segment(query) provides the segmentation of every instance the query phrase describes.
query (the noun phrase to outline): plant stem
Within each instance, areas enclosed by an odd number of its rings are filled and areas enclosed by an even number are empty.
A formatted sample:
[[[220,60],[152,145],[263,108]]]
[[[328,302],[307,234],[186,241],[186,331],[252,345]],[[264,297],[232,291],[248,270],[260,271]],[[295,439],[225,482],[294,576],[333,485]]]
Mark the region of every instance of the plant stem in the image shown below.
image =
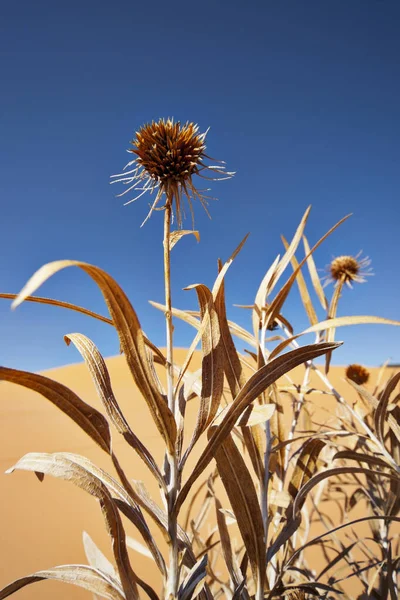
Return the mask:
[[[288,436],[288,440],[292,440],[295,435],[296,429],[300,416],[302,408],[304,404],[304,398],[305,396],[304,391],[307,387],[309,383],[310,365],[306,364],[305,368],[305,372],[301,388],[298,399],[294,401],[294,411],[293,418],[290,430]],[[288,467],[289,463],[289,459],[291,444],[288,444],[285,449],[285,454],[284,471],[286,474]]]
[[[164,230],[164,266],[165,288],[165,307],[166,329],[167,363],[167,390],[168,406],[173,414],[175,415],[174,381],[173,368],[173,335],[172,312],[171,285],[170,252],[170,235],[172,204],[172,199],[169,198],[165,207]]]
[[[173,198],[168,195],[164,213],[164,262],[165,296],[166,340],[166,344],[167,394],[168,406],[176,420],[175,409],[174,378],[173,349],[173,335],[172,312],[170,255],[170,238],[172,207]],[[167,583],[166,598],[171,599],[177,598],[179,582],[178,541],[177,534],[177,518],[175,506],[178,490],[179,483],[177,454],[175,449],[172,455],[167,456],[169,467],[168,498],[167,497],[168,511],[168,531],[170,539],[168,579]]]
[[[269,486],[269,466],[272,444],[271,426],[269,419],[265,424],[265,431],[266,447],[264,455],[264,481],[260,481],[260,500],[263,524],[264,524],[264,533],[265,547],[268,546],[269,520],[269,500],[268,496]],[[266,337],[267,329],[264,322],[261,330],[260,339],[260,343],[259,347],[263,356],[263,361],[265,365],[268,361],[268,353],[266,347]],[[275,580],[275,574],[276,564],[273,556],[272,563],[272,571],[270,577],[268,576],[268,572],[266,572],[266,581],[268,588],[273,587]],[[262,600],[264,597],[264,590],[262,586],[260,586],[260,580],[257,581],[256,600]],[[260,369],[260,362],[258,365]]]

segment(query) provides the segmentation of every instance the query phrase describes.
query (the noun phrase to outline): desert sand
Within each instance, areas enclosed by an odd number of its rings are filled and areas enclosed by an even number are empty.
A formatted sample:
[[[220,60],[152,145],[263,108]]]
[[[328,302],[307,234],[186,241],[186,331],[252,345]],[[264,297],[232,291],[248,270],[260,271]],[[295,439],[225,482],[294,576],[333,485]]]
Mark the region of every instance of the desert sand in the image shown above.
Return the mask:
[[[1,544],[0,559],[0,588],[19,577],[60,564],[76,563],[87,564],[82,543],[82,532],[87,531],[106,556],[112,556],[100,509],[96,500],[70,483],[46,477],[41,484],[33,473],[17,472],[7,476],[3,473],[26,453],[66,451],[84,455],[112,473],[111,460],[74,423],[43,397],[22,387],[2,382],[0,386],[0,489],[2,508],[0,515]],[[115,395],[134,430],[146,446],[156,453],[160,462],[162,455],[162,445],[145,403],[137,394],[123,356],[106,359]],[[76,364],[44,372],[43,374],[71,387],[83,400],[103,411],[85,364]],[[27,587],[16,594],[15,598],[48,600],[73,598],[77,600],[89,598],[89,593],[74,586],[48,581],[43,581]],[[160,495],[147,470],[120,436],[115,432],[113,447],[130,478],[144,481],[156,500],[160,502]],[[150,559],[132,551],[132,567],[156,587],[155,568]],[[321,422],[326,421],[335,404],[328,396],[313,395],[316,415]],[[348,398],[353,397],[349,386],[343,379],[344,371],[343,367],[332,367],[330,379]],[[371,380],[367,387],[372,390],[379,370],[371,368]],[[178,350],[175,354],[176,362],[182,364],[186,350]],[[292,374],[294,382],[301,382],[302,372],[300,368]],[[140,539],[132,527],[127,523],[127,534]],[[194,358],[193,370],[199,366],[199,355]],[[319,561],[320,551],[316,549],[315,560]]]

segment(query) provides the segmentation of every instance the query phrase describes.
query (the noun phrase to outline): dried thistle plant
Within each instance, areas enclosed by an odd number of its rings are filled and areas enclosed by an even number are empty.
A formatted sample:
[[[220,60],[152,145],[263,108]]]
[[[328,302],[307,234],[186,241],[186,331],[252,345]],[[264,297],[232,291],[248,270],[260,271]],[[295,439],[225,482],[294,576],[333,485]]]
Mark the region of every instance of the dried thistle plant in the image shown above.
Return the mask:
[[[340,256],[333,259],[329,267],[331,281],[336,282],[336,284],[345,283],[350,287],[352,287],[352,283],[362,283],[366,281],[365,277],[369,276],[372,274],[370,269],[366,269],[371,263],[368,257],[360,259],[360,253],[354,257],[349,255],[345,256]]]
[[[137,195],[125,204],[133,202],[145,194],[157,192],[146,220],[150,217],[164,196],[166,204],[164,208],[172,207],[175,211],[178,228],[182,228],[184,212],[183,207],[183,196],[187,198],[192,218],[192,224],[194,229],[194,215],[192,203],[192,199],[198,199],[208,215],[207,204],[207,196],[194,185],[192,178],[196,175],[205,179],[210,179],[203,173],[208,172],[214,175],[211,179],[228,179],[235,173],[226,171],[222,161],[218,161],[218,165],[208,165],[206,161],[210,159],[206,152],[205,140],[208,130],[200,135],[198,126],[189,121],[184,125],[171,119],[161,120],[144,125],[137,132],[131,143],[133,147],[127,152],[135,154],[136,158],[128,163],[121,174],[112,176],[112,183],[122,183],[129,186],[120,196],[131,192]],[[125,171],[128,167],[132,169]]]
[[[171,307],[170,250],[182,238],[182,195],[203,200],[191,180],[205,169],[205,134],[198,134],[197,126],[162,120],[143,127],[134,139],[135,167],[119,179],[137,193],[157,191],[151,210],[156,208],[164,195],[164,249],[165,303],[151,303],[164,312],[166,321],[166,354],[156,347],[143,333],[136,312],[117,282],[101,268],[73,260],[51,262],[37,271],[19,294],[0,294],[2,298],[14,299],[14,307],[26,300],[72,309],[114,326],[132,378],[147,406],[165,446],[165,459],[161,466],[123,415],[114,394],[106,363],[94,343],[81,333],[66,334],[65,343],[75,345],[87,365],[104,408],[104,415],[84,402],[71,389],[44,376],[2,367],[0,379],[37,391],[71,418],[111,458],[118,480],[82,456],[66,453],[30,453],[8,471],[24,470],[68,480],[98,499],[112,545],[115,565],[109,564],[87,534],[84,538],[90,565],[63,565],[16,580],[0,592],[0,600],[27,585],[43,579],[55,579],[80,586],[100,597],[116,600],[185,600],[198,599],[260,600],[278,598],[304,600],[310,597],[337,598],[344,593],[347,579],[357,580],[362,593],[374,592],[374,598],[397,597],[400,547],[390,525],[400,520],[400,417],[394,394],[400,375],[394,375],[384,386],[371,393],[365,388],[366,374],[358,364],[347,370],[349,390],[359,395],[367,409],[362,412],[335,389],[325,372],[314,365],[314,359],[329,354],[338,346],[334,334],[338,327],[368,323],[399,325],[400,323],[377,317],[336,317],[340,294],[337,286],[328,302],[314,260],[314,252],[345,219],[333,226],[311,249],[304,234],[310,208],[305,213],[290,243],[283,238],[285,252],[268,268],[251,306],[252,333],[228,319],[225,301],[225,275],[247,238],[220,267],[212,289],[202,284],[189,287],[197,292],[199,310],[190,312]],[[82,307],[33,295],[49,277],[67,267],[77,266],[93,279],[102,293],[110,315],[106,318]],[[150,496],[144,484],[129,480],[112,445],[112,427],[144,463],[162,491],[163,508]],[[139,534],[163,581],[162,589],[154,589],[147,573],[135,573],[128,550],[131,543],[120,513]],[[371,523],[373,538],[381,553],[377,563],[363,539],[353,534],[361,519],[347,520],[344,514],[362,499],[368,503],[369,513],[362,521]],[[172,317],[188,322],[196,331],[183,366],[174,364]],[[284,315],[285,301],[296,282],[311,327],[299,333]],[[333,277],[342,284],[360,279],[362,260],[350,269],[348,257],[338,257]],[[326,423],[318,423],[312,414],[310,397],[335,400],[336,408]],[[317,547],[325,558],[325,568],[318,573],[307,551]],[[194,429],[189,431],[185,408],[190,401],[198,410]],[[199,373],[190,370],[197,343],[201,342],[202,367]],[[335,501],[343,518],[334,523],[323,506]],[[160,530],[168,545],[167,556],[159,549],[153,531]],[[154,367],[155,363],[165,369],[167,389],[161,384]],[[234,340],[237,336],[249,349],[246,357],[239,353]],[[316,342],[301,347],[300,337],[313,332]],[[190,472],[186,467],[195,447],[200,451]],[[312,534],[315,520],[327,529],[324,534]],[[171,232],[172,210],[176,213],[178,231]],[[305,255],[300,260],[295,256],[303,239]],[[351,538],[346,545],[340,535],[344,530]],[[311,292],[303,271],[307,268],[312,288]],[[293,271],[281,282],[290,265]],[[317,309],[312,293],[321,305]],[[224,169],[210,166],[220,174]]]
[[[361,365],[357,364],[350,364],[346,369],[346,377],[359,385],[362,385],[368,382],[370,375],[369,371]]]

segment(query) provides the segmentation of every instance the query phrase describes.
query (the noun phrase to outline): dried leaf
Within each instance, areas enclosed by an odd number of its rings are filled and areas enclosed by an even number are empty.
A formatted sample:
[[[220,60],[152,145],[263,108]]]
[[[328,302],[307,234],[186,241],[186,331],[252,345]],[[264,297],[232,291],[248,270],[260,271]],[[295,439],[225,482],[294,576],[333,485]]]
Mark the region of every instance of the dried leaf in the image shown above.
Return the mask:
[[[239,356],[232,338],[226,313],[225,296],[224,281],[222,280],[217,291],[213,290],[214,305],[217,313],[219,324],[222,344],[224,355],[224,372],[233,398],[236,396],[245,383],[245,378]],[[219,262],[219,270],[222,271],[222,266]]]
[[[205,285],[198,284],[190,286],[185,289],[195,289],[197,293],[200,307],[201,320],[205,324],[202,339],[202,378],[201,399],[197,423],[190,446],[191,448],[200,435],[212,421],[216,414],[220,403],[223,389],[223,353],[217,313],[216,313],[211,292]]]
[[[344,284],[344,280],[340,280],[335,287],[333,295],[328,309],[328,313],[327,318],[331,321],[335,319],[337,314],[338,304]],[[326,337],[326,341],[330,342],[334,341],[336,328],[332,326],[327,330]],[[327,353],[325,356],[325,373],[328,374],[331,360],[331,353]]]
[[[259,425],[255,425],[251,427],[243,426],[241,429],[246,449],[248,453],[255,473],[259,482],[263,482],[265,479],[264,456],[264,451],[263,442],[265,438],[265,429]],[[251,406],[261,406],[252,404]],[[265,407],[270,405],[261,405]]]
[[[17,370],[4,367],[0,367],[0,380],[6,381],[17,384],[32,390],[42,395],[68,416],[107,453],[111,453],[111,440],[108,422],[102,414],[94,408],[83,401],[71,390],[65,386],[42,375]]]
[[[154,559],[162,574],[166,575],[166,567],[162,556],[155,542],[141,511],[139,507],[142,507],[158,526],[165,537],[168,538],[167,529],[167,515],[154,503],[149,502],[148,497],[138,490],[130,485],[128,491],[108,473],[98,467],[88,459],[82,456],[71,453],[56,453],[52,455],[43,455],[51,457],[54,456],[56,461],[58,456],[64,458],[81,467],[96,478],[106,487],[116,500],[118,506],[126,515],[137,528],[152,554]],[[178,536],[181,531],[178,527]]]
[[[328,562],[319,574],[316,579],[320,579],[325,574],[347,556],[351,551],[359,542],[357,539],[356,541],[347,546],[344,547],[342,551],[337,554],[332,560]]]
[[[225,263],[222,268],[219,272],[212,291],[214,300],[219,296],[220,289],[223,284],[224,278],[228,269],[245,244],[250,234],[246,234],[245,236],[229,258]]]
[[[282,491],[270,490],[269,492],[268,501],[269,505],[272,505],[284,508],[288,507],[291,501],[291,498],[289,494],[283,490]]]
[[[243,427],[245,426],[250,427],[266,422],[271,418],[275,411],[275,404],[256,405],[250,405],[238,419],[234,425]],[[220,425],[233,403],[230,403],[221,411],[213,421],[213,425]]]
[[[264,527],[260,508],[256,491],[250,474],[242,457],[231,436],[228,435],[215,453],[218,470],[232,507],[247,552],[254,577],[258,583],[258,588],[263,589],[265,574],[265,552]],[[213,435],[214,428],[210,428],[209,435]]]
[[[370,455],[349,450],[345,450],[337,452],[334,456],[332,460],[341,459],[347,459],[354,460],[360,463],[366,463],[370,465],[380,466],[380,467],[392,469],[392,466],[383,459],[377,456]]]
[[[252,347],[257,348],[258,346],[253,336],[243,328],[235,323],[229,320],[228,321],[229,328],[232,334],[240,339],[241,339],[247,343]]]
[[[326,532],[314,538],[301,546],[295,550],[288,560],[286,564],[286,569],[295,562],[298,557],[306,548],[316,544],[320,542],[324,538],[333,534],[343,529],[348,527],[352,527],[360,523],[374,521],[400,522],[400,517],[386,515],[382,516],[378,516],[374,515],[360,518],[345,523],[333,528]]]
[[[351,380],[347,379],[347,381],[362,397],[364,399],[375,409],[379,406],[379,401],[362,386],[360,386]],[[390,428],[400,444],[400,427],[395,418],[388,412],[386,418]]]
[[[126,541],[127,545],[129,548],[134,550],[144,556],[153,560],[154,560],[152,553],[148,550],[148,548],[130,536],[126,536]]]
[[[270,389],[270,399],[269,401],[275,404],[276,408],[270,421],[271,437],[276,439],[279,443],[285,440],[285,426],[284,409],[277,386],[274,382]],[[283,481],[285,470],[285,451],[283,447],[281,447],[270,462],[274,462],[276,456],[276,463],[275,470],[279,478]]]
[[[51,455],[42,453],[30,453],[21,458],[7,473],[11,473],[15,470],[23,470],[37,472],[70,481],[99,500],[112,543],[113,552],[122,586],[127,600],[135,600],[139,598],[136,582],[137,578],[131,567],[125,543],[125,533],[119,513],[107,487],[97,478],[79,465],[60,453]]]
[[[163,535],[168,544],[170,540],[168,530],[168,516],[152,499],[143,482],[141,481],[132,480],[130,494],[133,498],[151,517],[160,529]],[[135,515],[132,515],[132,502],[128,494],[122,489],[122,495],[120,489],[117,488],[120,500],[117,501],[117,505],[122,511],[138,528],[149,548],[157,564],[161,561],[163,566],[161,572],[165,575],[166,571],[164,562],[159,552],[155,553],[135,521]],[[181,547],[185,549],[185,553],[184,562],[191,568],[195,562],[194,554],[192,550],[189,538],[183,529],[178,524],[177,531],[178,539]]]
[[[333,327],[334,328],[351,325],[370,324],[382,324],[400,326],[400,322],[379,317],[366,315],[362,316],[357,316],[337,317],[334,319],[330,319],[319,322],[317,325],[307,328],[302,332],[287,339],[276,347],[271,353],[270,358],[276,356],[295,340],[300,337],[307,334],[328,330]]]
[[[312,283],[315,291],[317,295],[323,309],[327,311],[328,309],[328,305],[326,297],[318,274],[312,254],[310,252],[310,248],[306,237],[303,235],[303,241],[305,253],[308,257],[306,261]]]
[[[64,308],[86,315],[113,326],[115,325],[112,320],[99,314],[77,305],[54,299],[36,296],[28,296],[24,298],[24,302],[30,302],[49,305]],[[164,358],[161,352],[143,333],[145,344],[159,357]],[[4,293],[0,293],[0,298],[14,300],[18,298],[19,294]]]
[[[199,559],[189,572],[187,576],[181,586],[178,593],[178,600],[190,600],[195,598],[201,590],[205,582],[207,562],[207,555],[205,555]],[[198,585],[201,584],[201,587]]]
[[[90,339],[83,335],[74,333],[63,336],[68,345],[72,342],[78,350],[84,359],[88,367],[97,390],[98,395],[104,406],[111,421],[118,431],[125,439],[130,446],[134,449],[156,478],[161,487],[165,488],[165,483],[161,473],[153,457],[147,449],[133,432],[130,427],[121,411],[112,389],[110,378],[106,364],[101,354],[96,346]]]
[[[108,600],[125,600],[125,596],[119,582],[114,580],[91,567],[83,565],[62,565],[47,570],[39,571],[31,575],[18,579],[4,588],[0,592],[0,600],[2,600],[24,587],[33,583],[47,579],[59,581],[76,585]]]
[[[236,588],[239,586],[242,580],[242,577],[234,559],[230,537],[222,506],[216,495],[215,498],[215,504],[217,524],[221,545],[222,551],[226,566],[232,582]]]
[[[103,322],[108,324],[113,325],[112,320],[108,318],[80,306],[66,302],[44,297],[34,296],[27,296],[24,301],[55,306],[68,309],[85,315],[90,316]],[[18,296],[18,294],[6,293],[0,293],[0,298],[5,299],[15,300]]]
[[[29,280],[13,303],[13,307],[18,306],[50,277],[66,267],[75,266],[79,267],[87,273],[99,286],[110,313],[111,318],[118,333],[122,349],[135,382],[148,405],[155,423],[167,444],[169,451],[172,453],[176,439],[176,426],[174,418],[168,407],[166,400],[160,393],[151,371],[148,361],[143,334],[136,314],[126,295],[113,278],[100,268],[83,262],[66,260],[49,263],[40,268]]]
[[[252,309],[252,319],[254,340],[258,340],[259,331],[262,326],[262,318],[263,320],[262,310],[265,306],[267,296],[271,288],[272,283],[276,278],[276,272],[279,264],[280,256],[278,255],[267,271],[258,289],[253,306],[247,307]]]
[[[269,307],[264,325],[266,327],[273,322],[281,311],[283,305],[297,276],[297,271],[301,269],[309,256],[307,254],[304,259],[299,264],[298,268],[292,274],[278,293]],[[329,230],[313,247],[310,251],[310,255],[321,245],[323,241],[345,221],[350,215],[348,215],[342,219]]]
[[[310,581],[306,583],[291,584],[287,585],[276,590],[276,594],[280,597],[287,592],[293,592],[301,590],[302,591],[316,596],[321,598],[321,592],[318,590],[322,590],[328,592],[332,592],[336,594],[342,594],[345,593],[331,586],[317,582],[312,582]]]
[[[88,533],[84,531],[83,534],[83,543],[85,552],[89,565],[102,573],[111,577],[115,580],[119,581],[119,577],[114,566],[105,556],[97,546],[94,542],[91,537]]]
[[[297,496],[300,489],[311,479],[315,472],[319,455],[325,446],[325,442],[319,439],[313,439],[304,444],[303,448],[297,460],[295,468],[289,484],[289,492],[294,500]]]
[[[387,416],[387,411],[390,397],[397,385],[400,380],[400,371],[389,380],[384,389],[381,395],[378,406],[376,408],[374,422],[375,420],[375,429],[378,437],[381,442],[384,443],[384,428]]]
[[[182,310],[180,309],[172,308],[171,312],[173,316],[182,320],[193,327],[198,330],[200,327],[201,323],[200,319],[192,315],[191,312]],[[163,304],[149,300],[149,304],[154,307],[163,312],[165,312],[167,308]]]
[[[267,551],[266,561],[267,565],[277,553],[282,546],[288,542],[301,525],[301,517],[300,513],[293,517],[294,516],[289,517],[286,523],[272,544],[270,544]]]
[[[293,506],[293,515],[296,515],[299,511],[304,500],[312,488],[325,479],[331,477],[347,473],[360,474],[364,474],[368,476],[378,476],[391,479],[396,481],[400,481],[400,475],[392,473],[388,473],[381,471],[375,471],[371,469],[358,467],[339,467],[337,468],[327,469],[322,472],[315,475],[301,488],[296,497]]]
[[[314,325],[318,323],[318,318],[311,300],[305,280],[302,273],[301,269],[299,269],[299,264],[294,254],[291,260],[293,270],[297,272],[296,278],[301,298],[305,309],[311,324]],[[281,236],[284,245],[286,250],[288,250],[289,245],[284,236]]]
[[[311,209],[311,205],[309,205],[304,214],[299,224],[291,242],[286,249],[286,251],[279,264],[278,269],[271,286],[269,288],[268,293],[271,293],[277,282],[280,276],[285,270],[291,261],[295,253],[302,238],[306,223],[308,219]]]
[[[177,512],[182,505],[193,484],[210,462],[218,448],[233,428],[237,420],[251,403],[263,393],[269,386],[286,373],[302,363],[322,355],[327,351],[335,348],[339,345],[322,343],[302,347],[289,352],[273,360],[252,375],[235,399],[230,409],[227,413],[221,425],[214,429],[214,432],[187,481],[182,488],[177,500]]]
[[[193,230],[175,230],[170,233],[170,251],[174,247],[179,240],[183,237],[190,234],[194,235],[198,243],[200,242],[200,236],[199,231]]]

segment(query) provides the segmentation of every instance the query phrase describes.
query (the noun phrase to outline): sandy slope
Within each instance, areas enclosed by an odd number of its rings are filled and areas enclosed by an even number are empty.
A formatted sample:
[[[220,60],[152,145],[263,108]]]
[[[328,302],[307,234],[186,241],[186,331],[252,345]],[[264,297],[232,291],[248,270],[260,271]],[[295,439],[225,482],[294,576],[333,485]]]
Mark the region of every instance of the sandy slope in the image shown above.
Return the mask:
[[[74,563],[86,563],[82,545],[82,531],[86,529],[106,555],[111,557],[110,548],[99,507],[94,499],[69,483],[47,478],[41,484],[32,473],[17,472],[11,475],[0,475],[0,493],[2,508],[0,515],[1,538],[0,575],[0,587],[18,577],[59,564]],[[27,452],[44,452],[67,451],[85,455],[101,466],[110,469],[110,462],[104,452],[95,446],[75,424],[42,397],[19,386],[2,383],[0,389],[0,470],[1,474]],[[123,357],[115,357],[107,360],[115,394],[132,427],[146,445],[161,459],[162,446],[144,403],[137,395]],[[48,376],[69,386],[87,402],[102,410],[85,365],[79,364],[45,372]],[[53,582],[42,582],[26,588],[18,593],[19,599],[90,598],[87,591]],[[129,477],[144,481],[157,500],[159,496],[157,488],[152,483],[146,469],[120,438],[115,434],[114,448],[123,464]],[[140,572],[146,570],[149,581],[153,580],[156,587],[155,569],[150,560],[132,552],[133,567]],[[325,421],[334,404],[327,396],[315,395],[318,419]],[[342,380],[343,368],[334,367],[330,378],[339,389],[349,391],[348,385]],[[185,351],[176,351],[176,362],[183,362]],[[301,383],[301,369],[293,374],[294,381]],[[372,369],[372,384],[376,378],[378,369]],[[128,524],[127,529],[130,535],[137,535]]]

